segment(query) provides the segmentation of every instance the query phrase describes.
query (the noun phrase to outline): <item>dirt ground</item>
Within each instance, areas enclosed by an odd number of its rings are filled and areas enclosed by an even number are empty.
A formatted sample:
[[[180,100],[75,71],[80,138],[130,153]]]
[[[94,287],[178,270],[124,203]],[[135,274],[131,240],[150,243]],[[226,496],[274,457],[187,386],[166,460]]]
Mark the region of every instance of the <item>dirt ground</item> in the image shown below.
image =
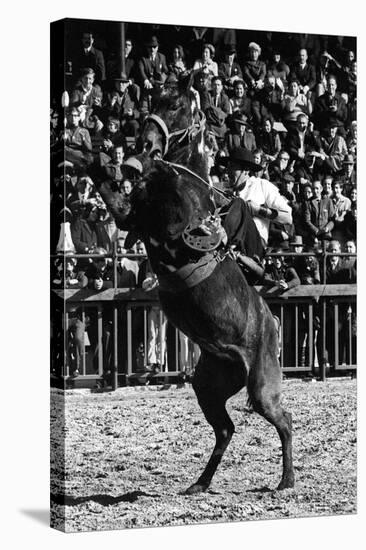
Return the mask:
[[[246,391],[242,391],[228,402],[228,409],[236,427],[236,432],[208,492],[189,497],[179,494],[196,480],[212,450],[214,442],[213,432],[203,416],[190,386],[165,388],[159,387],[122,388],[110,393],[92,393],[88,390],[52,390],[51,403],[52,450],[51,465],[51,520],[53,526],[66,532],[266,519],[343,514],[354,514],[356,510],[356,381],[349,379],[331,379],[325,383],[285,380],[283,390],[283,401],[286,409],[293,413],[295,488],[282,491],[273,490],[281,479],[281,459],[280,441],[274,428],[256,414],[247,412]],[[65,478],[61,472],[65,462]]]

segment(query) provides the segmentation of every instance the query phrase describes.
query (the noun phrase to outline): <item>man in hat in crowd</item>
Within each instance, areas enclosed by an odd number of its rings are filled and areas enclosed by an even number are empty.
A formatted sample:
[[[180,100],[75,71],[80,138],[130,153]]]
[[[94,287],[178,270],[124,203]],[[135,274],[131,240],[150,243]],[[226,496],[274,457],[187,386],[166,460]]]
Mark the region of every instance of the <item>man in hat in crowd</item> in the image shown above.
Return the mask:
[[[346,154],[343,160],[342,164],[343,168],[341,174],[337,177],[337,181],[339,181],[343,184],[344,192],[348,197],[352,189],[357,183],[357,179],[356,175],[354,158],[352,154]]]
[[[327,79],[327,91],[316,99],[314,106],[314,121],[316,128],[321,131],[328,127],[331,121],[336,121],[338,126],[341,130],[342,135],[345,132],[343,127],[347,120],[348,112],[347,106],[345,101],[341,94],[337,92],[337,78],[333,75],[329,75]]]
[[[88,30],[88,31],[83,32],[81,42],[82,42],[82,46],[74,55],[72,59],[72,73],[78,78],[81,70],[87,67],[91,68],[95,74],[96,82],[102,85],[106,78],[104,55],[103,55],[102,51],[94,47],[94,38],[93,33]]]
[[[226,90],[232,90],[235,81],[242,78],[242,71],[239,64],[236,60],[236,54],[237,54],[235,46],[230,44],[225,46],[225,61],[220,63],[218,69],[218,74],[223,80],[224,85]]]
[[[232,121],[233,131],[227,135],[227,147],[229,152],[235,148],[242,147],[248,150],[253,152],[257,148],[256,141],[254,134],[246,116],[238,112],[233,115]]]
[[[164,82],[168,73],[168,69],[165,55],[159,52],[159,43],[156,36],[152,36],[146,45],[147,51],[147,55],[141,58],[138,64],[139,75],[143,88],[148,91],[154,88],[154,84],[156,83]]]
[[[103,110],[106,115],[111,115],[119,119],[125,136],[137,136],[139,128],[139,122],[138,122],[140,115],[138,103],[137,104],[135,93],[131,97],[130,90],[131,82],[124,71],[121,74],[113,79],[114,89],[107,94],[107,99],[106,104]]]
[[[337,174],[342,170],[342,163],[348,151],[344,138],[338,132],[339,124],[336,119],[330,119],[320,136],[316,140],[318,144],[318,152],[313,153],[315,158],[314,173],[317,176],[324,173]]]
[[[221,77],[215,76],[212,80],[212,88],[209,94],[209,105],[205,111],[208,126],[215,135],[217,137],[223,139],[227,130],[226,121],[227,117],[231,114],[231,105],[228,97],[223,89],[223,83]]]

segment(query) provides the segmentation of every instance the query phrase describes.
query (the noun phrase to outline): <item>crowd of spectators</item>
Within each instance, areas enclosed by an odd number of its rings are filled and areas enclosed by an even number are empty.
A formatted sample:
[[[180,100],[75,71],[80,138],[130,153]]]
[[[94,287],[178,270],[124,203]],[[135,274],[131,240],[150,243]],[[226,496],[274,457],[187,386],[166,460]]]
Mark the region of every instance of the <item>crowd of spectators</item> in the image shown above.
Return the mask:
[[[50,253],[102,254],[102,259],[55,260],[54,287],[105,289],[114,284],[118,287],[149,286],[139,273],[140,261],[123,258],[118,261],[117,278],[105,256],[117,246],[119,253],[136,253],[144,247],[139,243],[131,250],[126,250],[122,241],[124,237],[105,207],[95,184],[98,177],[107,177],[128,194],[142,174],[142,165],[135,157],[144,118],[153,110],[155,101],[164,87],[175,86],[181,75],[190,75],[192,98],[205,114],[207,127],[215,139],[215,161],[210,174],[211,181],[225,189],[231,188],[223,159],[239,146],[252,152],[261,169],[256,175],[268,180],[277,187],[292,208],[292,224],[271,223],[267,254],[273,253],[278,256],[265,262],[265,280],[284,290],[296,284],[316,284],[325,280],[329,283],[356,282],[356,257],[343,258],[336,253],[356,253],[357,199],[357,64],[354,38],[268,33],[253,34],[249,31],[127,24],[123,63],[117,45],[106,47],[106,37],[88,28],[80,29],[74,48],[66,48],[64,89],[53,91],[51,109],[51,150],[52,166],[51,203],[53,223]],[[328,258],[325,272],[316,254],[325,250],[335,253]],[[306,252],[315,255],[290,258],[282,252]]]

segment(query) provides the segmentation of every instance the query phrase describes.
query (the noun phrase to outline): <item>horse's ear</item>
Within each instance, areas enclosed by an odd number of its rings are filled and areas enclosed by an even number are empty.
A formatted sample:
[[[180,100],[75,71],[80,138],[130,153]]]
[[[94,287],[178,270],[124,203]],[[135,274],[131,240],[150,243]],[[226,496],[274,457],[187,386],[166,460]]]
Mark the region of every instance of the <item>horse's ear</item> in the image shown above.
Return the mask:
[[[189,93],[190,90],[193,85],[194,79],[194,73],[195,72],[191,71],[180,75],[179,78],[178,82],[178,86],[180,93],[185,94]]]

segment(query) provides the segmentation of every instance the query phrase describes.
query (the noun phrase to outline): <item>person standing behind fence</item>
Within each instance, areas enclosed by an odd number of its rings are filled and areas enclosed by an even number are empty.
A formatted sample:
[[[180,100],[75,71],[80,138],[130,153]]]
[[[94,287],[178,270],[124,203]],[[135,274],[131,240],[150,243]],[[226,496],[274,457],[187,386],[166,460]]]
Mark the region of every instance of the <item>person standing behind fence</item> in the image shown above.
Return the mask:
[[[158,305],[153,305],[148,308],[147,315],[147,371],[158,372],[162,370],[166,364],[167,351],[166,346],[166,340],[167,320]],[[140,263],[138,281],[138,286],[147,292],[150,292],[158,287],[158,280],[152,269],[148,257]]]

